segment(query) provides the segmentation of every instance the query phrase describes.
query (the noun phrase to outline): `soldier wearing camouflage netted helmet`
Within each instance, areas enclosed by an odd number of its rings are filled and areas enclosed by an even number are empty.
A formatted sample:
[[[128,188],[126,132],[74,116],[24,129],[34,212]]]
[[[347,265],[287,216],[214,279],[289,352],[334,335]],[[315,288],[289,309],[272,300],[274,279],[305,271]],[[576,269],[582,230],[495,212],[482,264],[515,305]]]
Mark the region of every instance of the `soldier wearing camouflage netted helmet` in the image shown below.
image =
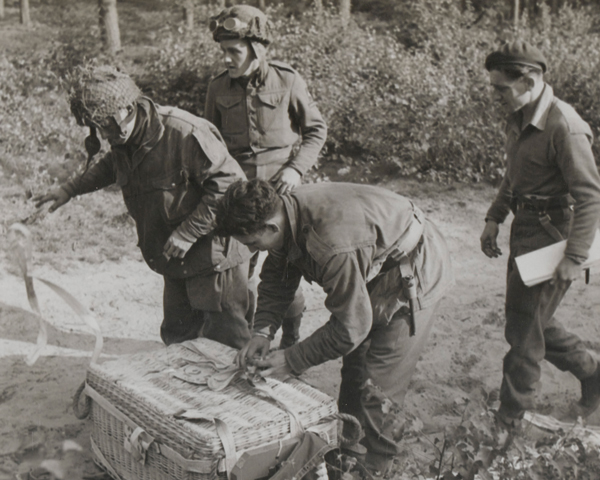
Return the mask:
[[[164,318],[161,327],[161,337],[166,344],[176,343],[202,335],[237,348],[243,346],[250,337],[245,316],[248,309],[247,278],[249,253],[247,248],[232,239],[224,239],[213,235],[215,204],[230,184],[245,177],[237,162],[230,156],[219,132],[208,122],[176,108],[159,106],[144,95],[128,75],[110,66],[89,66],[76,68],[66,81],[71,109],[79,125],[90,127],[90,134],[84,143],[88,154],[88,165],[82,175],[68,181],[59,188],[34,198],[38,206],[51,201],[50,211],[54,211],[74,197],[116,184],[121,188],[128,211],[135,221],[142,255],[150,268],[164,277]],[[110,144],[110,151],[96,162],[90,160],[101,148],[97,133]]]
[[[205,109],[205,117],[214,124],[221,132],[230,152],[239,163],[249,179],[256,178],[270,181],[281,195],[289,193],[301,183],[302,177],[315,163],[326,139],[327,130],[326,125],[302,77],[290,66],[282,62],[267,60],[267,49],[273,39],[273,28],[263,11],[247,5],[237,5],[226,9],[211,20],[210,27],[214,40],[220,44],[226,69],[212,80],[208,88]],[[298,340],[300,320],[304,306],[304,300],[300,289],[295,301],[286,315],[283,325],[282,347],[290,346]]]

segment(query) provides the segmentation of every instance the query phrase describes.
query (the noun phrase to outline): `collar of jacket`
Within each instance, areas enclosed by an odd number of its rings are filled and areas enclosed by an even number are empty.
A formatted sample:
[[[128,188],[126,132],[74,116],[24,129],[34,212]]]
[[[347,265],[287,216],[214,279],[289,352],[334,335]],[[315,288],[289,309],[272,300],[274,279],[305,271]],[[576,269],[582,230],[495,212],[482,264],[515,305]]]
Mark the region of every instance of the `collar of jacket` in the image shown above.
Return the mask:
[[[553,90],[551,86],[546,83],[542,92],[537,102],[537,104],[532,116],[528,123],[520,128],[520,123],[519,118],[522,113],[521,111],[515,112],[509,116],[508,124],[509,128],[520,134],[527,126],[531,125],[541,131],[545,129],[550,109],[554,99]]]
[[[141,138],[140,145],[133,155],[132,160],[132,170],[137,168],[144,158],[147,153],[159,142],[163,135],[165,128],[160,117],[156,104],[150,99],[146,97],[141,97],[138,101],[138,109],[141,109],[141,114],[145,115],[149,120],[143,133]]]
[[[297,202],[290,195],[284,195],[280,197],[282,199],[288,220],[289,224],[290,232],[286,232],[289,234],[289,238],[285,240],[285,245],[290,245],[287,254],[288,258],[292,261],[302,257],[302,250],[298,243],[298,221],[299,215]]]

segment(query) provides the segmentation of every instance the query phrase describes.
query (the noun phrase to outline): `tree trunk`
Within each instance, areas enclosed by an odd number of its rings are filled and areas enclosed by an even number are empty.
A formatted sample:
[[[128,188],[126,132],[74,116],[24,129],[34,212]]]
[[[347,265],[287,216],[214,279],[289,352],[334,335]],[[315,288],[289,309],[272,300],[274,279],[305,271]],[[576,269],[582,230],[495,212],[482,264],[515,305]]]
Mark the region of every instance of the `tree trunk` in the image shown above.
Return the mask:
[[[24,26],[29,27],[31,26],[31,21],[29,4],[29,0],[20,0],[20,21]]]
[[[220,9],[224,9],[226,6],[226,0],[218,0],[218,5]]]
[[[323,0],[315,0],[315,10],[318,12],[316,13],[321,13],[323,10]]]
[[[192,30],[194,26],[194,5],[193,0],[184,0],[183,7],[183,12],[184,22],[187,30]]]
[[[559,10],[559,4],[558,0],[551,0],[551,11],[553,14],[557,14]]]
[[[345,24],[349,23],[351,12],[351,0],[340,0],[340,7],[339,5],[340,16]]]
[[[99,12],[99,18],[101,34],[104,49],[113,56],[121,50],[120,32],[119,28],[117,8],[117,0],[98,0]]]
[[[514,0],[514,27],[517,28],[518,28],[519,22],[519,11],[520,9],[519,4],[519,0]]]
[[[4,19],[5,14],[4,7],[4,0],[0,0],[0,19]]]
[[[262,11],[264,12],[266,9],[266,5],[265,0],[258,0],[258,8]]]

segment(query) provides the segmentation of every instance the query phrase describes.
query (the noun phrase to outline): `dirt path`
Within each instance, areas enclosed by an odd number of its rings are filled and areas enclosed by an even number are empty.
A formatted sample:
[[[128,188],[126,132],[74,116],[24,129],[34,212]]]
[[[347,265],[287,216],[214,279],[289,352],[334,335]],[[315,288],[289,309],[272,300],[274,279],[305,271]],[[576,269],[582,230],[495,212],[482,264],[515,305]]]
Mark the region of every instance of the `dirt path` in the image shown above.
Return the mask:
[[[503,291],[508,229],[504,226],[500,240],[505,256],[497,261],[487,260],[479,250],[479,237],[485,211],[495,191],[487,187],[457,189],[396,183],[389,188],[413,197],[445,234],[452,252],[457,282],[451,293],[443,302],[427,348],[418,366],[406,404],[407,411],[420,417],[430,432],[458,422],[464,399],[473,388],[482,387],[490,393],[499,387],[501,375],[501,360],[506,350],[503,334]],[[0,479],[28,478],[24,475],[45,459],[65,459],[73,475],[64,478],[97,478],[99,473],[89,458],[89,423],[75,419],[70,403],[72,395],[85,376],[93,341],[87,329],[55,295],[40,283],[36,285],[44,315],[53,326],[45,353],[34,366],[28,367],[23,360],[33,347],[37,333],[37,319],[30,312],[23,283],[7,257],[0,259],[0,440]],[[42,265],[35,265],[34,275],[59,283],[93,311],[99,321],[106,340],[104,351],[106,357],[161,347],[158,331],[161,320],[162,280],[134,255],[132,259],[91,264],[82,262],[59,270]],[[600,298],[597,294],[600,277],[592,274],[591,284],[575,283],[558,313],[568,326],[587,340],[594,353],[600,352],[600,325],[595,320],[600,312]],[[543,382],[539,397],[539,410],[544,413],[568,406],[578,395],[578,381],[544,363]],[[302,327],[302,336],[307,335],[327,319],[322,293],[316,286],[305,284],[308,309]],[[308,371],[306,380],[334,396],[339,384],[338,361]],[[83,452],[62,452],[64,440],[73,440],[83,447]],[[600,423],[597,413],[590,423]]]

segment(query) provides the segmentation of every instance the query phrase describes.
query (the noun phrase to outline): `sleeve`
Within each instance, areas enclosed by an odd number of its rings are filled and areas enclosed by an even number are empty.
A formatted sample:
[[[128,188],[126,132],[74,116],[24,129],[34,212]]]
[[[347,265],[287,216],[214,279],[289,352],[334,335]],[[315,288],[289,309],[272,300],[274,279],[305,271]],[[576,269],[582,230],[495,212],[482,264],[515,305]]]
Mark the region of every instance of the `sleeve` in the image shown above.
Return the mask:
[[[578,263],[583,263],[587,258],[590,247],[593,241],[600,217],[600,178],[591,147],[591,134],[570,132],[564,127],[555,132],[553,144],[556,150],[556,161],[568,186],[571,195],[575,201],[575,210],[573,224],[567,243],[565,255]]]
[[[113,184],[116,180],[116,173],[112,157],[112,153],[109,152],[93,164],[82,174],[71,179],[60,186],[72,197],[96,191]]]
[[[506,174],[505,174],[496,197],[486,214],[485,220],[492,220],[499,224],[503,223],[507,217],[510,211],[510,206],[512,198],[512,192],[510,188],[509,182]]]
[[[290,114],[300,127],[302,140],[298,151],[295,157],[289,162],[288,166],[293,168],[303,175],[317,162],[318,155],[326,140],[327,134],[327,126],[314,100],[310,94],[307,85],[300,75],[296,73],[294,78],[294,82],[292,86],[290,100]]]
[[[187,241],[194,242],[199,238],[211,232],[215,228],[216,205],[229,186],[237,180],[245,180],[244,174],[238,164],[229,154],[217,130],[211,124],[207,124],[201,128],[198,128],[184,140],[186,144],[183,150],[185,156],[184,163],[187,167],[189,180],[197,185],[203,193],[201,200],[196,208],[176,229],[178,234]]]
[[[325,264],[322,285],[327,296],[324,304],[331,314],[329,321],[303,341],[285,350],[286,360],[295,374],[299,374],[310,367],[347,354],[359,345],[367,337],[372,325],[372,307],[366,283],[366,273],[369,255],[363,249],[335,255]]]
[[[270,251],[263,264],[260,276],[261,281],[258,286],[257,308],[254,321],[254,332],[261,332],[268,335],[271,340],[280,326],[285,313],[292,303],[302,277],[300,270],[289,263],[284,251]]]
[[[221,121],[220,114],[216,106],[216,85],[213,80],[209,85],[205,101],[205,106],[204,115],[205,119],[212,123],[214,125],[220,130],[221,128]]]

